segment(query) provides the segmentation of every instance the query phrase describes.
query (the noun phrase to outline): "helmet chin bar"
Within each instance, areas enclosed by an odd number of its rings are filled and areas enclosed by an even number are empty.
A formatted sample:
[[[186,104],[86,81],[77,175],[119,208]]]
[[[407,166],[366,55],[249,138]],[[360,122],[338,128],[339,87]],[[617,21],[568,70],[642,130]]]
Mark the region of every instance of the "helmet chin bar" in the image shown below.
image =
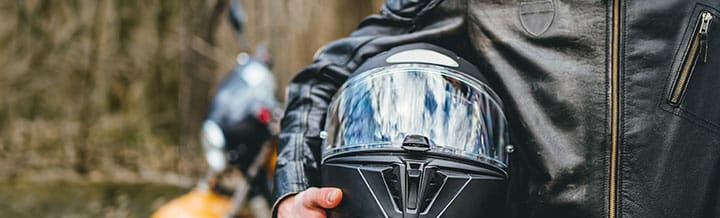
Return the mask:
[[[344,197],[340,205],[334,209],[329,210],[328,217],[472,217],[503,217],[506,193],[507,175],[504,171],[491,165],[468,161],[464,162],[421,152],[406,152],[384,153],[364,151],[327,158],[322,168],[322,180],[324,186],[341,188]]]

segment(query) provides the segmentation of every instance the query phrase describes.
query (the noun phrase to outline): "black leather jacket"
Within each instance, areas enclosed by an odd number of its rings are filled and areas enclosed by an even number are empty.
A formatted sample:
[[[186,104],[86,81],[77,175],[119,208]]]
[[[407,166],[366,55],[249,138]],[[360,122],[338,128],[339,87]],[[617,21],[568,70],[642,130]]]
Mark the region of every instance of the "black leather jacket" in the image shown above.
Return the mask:
[[[282,197],[318,185],[320,140],[319,134],[324,123],[326,107],[337,89],[366,58],[397,45],[413,42],[429,42],[452,50],[477,65],[506,103],[516,152],[511,155],[511,211],[513,217],[720,217],[720,72],[720,0],[661,0],[649,1],[627,0],[588,1],[528,0],[415,0],[389,0],[379,15],[368,16],[353,34],[321,48],[314,63],[300,72],[289,84],[285,117],[282,121],[281,145],[276,173],[276,197]]]

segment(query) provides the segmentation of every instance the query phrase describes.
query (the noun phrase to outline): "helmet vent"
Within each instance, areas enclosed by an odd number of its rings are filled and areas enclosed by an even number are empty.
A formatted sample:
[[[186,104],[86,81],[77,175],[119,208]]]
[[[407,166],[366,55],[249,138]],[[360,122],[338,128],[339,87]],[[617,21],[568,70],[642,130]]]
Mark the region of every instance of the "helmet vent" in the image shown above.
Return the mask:
[[[418,211],[423,211],[427,210],[432,202],[436,197],[441,187],[444,182],[446,176],[441,174],[434,170],[426,172],[427,179],[427,183],[426,183],[421,202],[421,204]]]
[[[403,206],[402,201],[402,185],[400,181],[401,166],[396,164],[391,168],[387,169],[382,172],[387,187],[390,194],[395,205],[398,209],[402,210]]]
[[[384,181],[394,205],[401,213],[418,214],[425,212],[430,208],[446,180],[446,176],[436,166],[427,166],[426,164],[417,162],[407,162],[404,164],[395,163],[391,168],[387,168],[382,171]]]

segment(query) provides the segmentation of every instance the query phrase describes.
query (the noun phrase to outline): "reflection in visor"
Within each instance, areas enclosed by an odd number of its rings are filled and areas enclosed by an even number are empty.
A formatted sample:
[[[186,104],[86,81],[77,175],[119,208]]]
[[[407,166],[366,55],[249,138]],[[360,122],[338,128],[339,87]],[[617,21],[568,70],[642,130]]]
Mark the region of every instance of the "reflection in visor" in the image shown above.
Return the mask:
[[[417,134],[426,136],[431,142],[431,151],[463,157],[468,159],[481,161],[506,169],[506,156],[504,148],[508,141],[507,122],[496,96],[491,90],[479,81],[449,69],[430,65],[414,64],[402,64],[372,70],[352,78],[340,89],[329,109],[326,128],[328,132],[323,153],[323,158],[339,153],[351,151],[399,148],[407,134]]]

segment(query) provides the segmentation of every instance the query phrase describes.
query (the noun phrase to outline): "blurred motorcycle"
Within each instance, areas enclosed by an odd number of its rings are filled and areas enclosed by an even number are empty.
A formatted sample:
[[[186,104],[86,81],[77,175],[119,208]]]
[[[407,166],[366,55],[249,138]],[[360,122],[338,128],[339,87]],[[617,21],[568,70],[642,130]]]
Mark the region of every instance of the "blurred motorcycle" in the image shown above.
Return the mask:
[[[216,92],[202,126],[201,135],[202,145],[209,168],[207,176],[201,180],[195,189],[189,193],[173,200],[164,205],[153,214],[152,218],[176,218],[180,217],[195,218],[238,217],[241,210],[247,205],[254,217],[270,217],[270,196],[272,176],[276,155],[271,142],[277,132],[277,125],[275,119],[280,113],[275,97],[276,81],[268,66],[270,59],[266,48],[262,45],[257,48],[254,57],[244,52],[237,56],[237,64],[221,83]],[[230,15],[231,20],[243,44],[242,30],[244,17],[242,8],[238,1],[232,1]],[[240,177],[233,189],[222,181],[229,177]]]

